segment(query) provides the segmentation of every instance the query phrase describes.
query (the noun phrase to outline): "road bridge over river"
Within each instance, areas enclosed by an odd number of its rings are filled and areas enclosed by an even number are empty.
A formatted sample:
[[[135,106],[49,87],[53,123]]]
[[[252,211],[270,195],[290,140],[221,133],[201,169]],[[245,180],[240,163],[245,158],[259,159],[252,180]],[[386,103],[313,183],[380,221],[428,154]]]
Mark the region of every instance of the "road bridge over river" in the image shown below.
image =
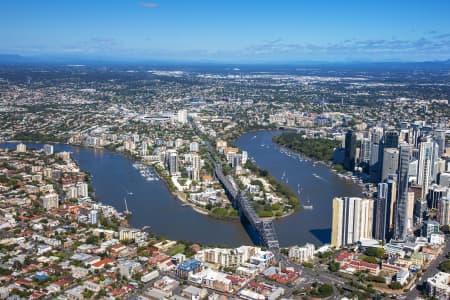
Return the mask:
[[[257,235],[257,242],[265,247],[274,253],[277,258],[279,255],[279,244],[273,221],[264,221],[258,216],[253,206],[252,206],[247,192],[236,189],[224,174],[220,165],[219,165],[213,161],[214,163],[215,175],[224,188],[234,207],[238,210],[241,220],[242,221],[246,222]]]

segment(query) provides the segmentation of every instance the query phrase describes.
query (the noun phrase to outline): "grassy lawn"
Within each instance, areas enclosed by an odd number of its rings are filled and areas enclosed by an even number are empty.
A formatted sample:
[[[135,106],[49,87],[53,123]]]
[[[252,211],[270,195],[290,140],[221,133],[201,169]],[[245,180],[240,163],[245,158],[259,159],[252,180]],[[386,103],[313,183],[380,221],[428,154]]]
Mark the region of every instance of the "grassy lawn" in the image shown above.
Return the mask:
[[[177,244],[177,245],[167,251],[167,254],[172,256],[178,253],[183,253],[185,249],[185,245],[181,244]]]
[[[238,216],[238,211],[233,208],[215,208],[211,211],[211,215],[212,215],[219,218],[233,218]]]

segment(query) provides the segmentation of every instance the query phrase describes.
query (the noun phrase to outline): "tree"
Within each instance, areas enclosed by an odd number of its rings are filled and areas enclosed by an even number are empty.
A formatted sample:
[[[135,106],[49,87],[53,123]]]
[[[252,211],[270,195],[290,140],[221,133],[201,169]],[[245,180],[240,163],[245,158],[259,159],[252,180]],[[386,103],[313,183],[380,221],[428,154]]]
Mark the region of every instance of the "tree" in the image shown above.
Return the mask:
[[[386,282],[384,277],[382,276],[367,275],[366,279],[369,281],[380,283],[384,283]]]
[[[86,288],[83,292],[83,296],[87,299],[91,299],[93,295],[93,292],[87,289]]]
[[[378,262],[377,258],[372,256],[364,256],[362,259],[363,261],[374,264],[377,264]]]
[[[0,268],[0,275],[4,276],[5,275],[9,275],[13,272],[11,270]]]
[[[86,240],[86,243],[89,244],[97,244],[98,242],[98,237],[97,237],[93,235],[89,236]]]
[[[364,254],[368,256],[380,258],[384,257],[384,250],[383,248],[369,247],[365,250]]]
[[[323,298],[330,297],[334,292],[333,286],[329,284],[324,284],[320,285],[311,291],[311,295],[314,297]]]
[[[302,153],[311,158],[318,160],[325,161],[329,161],[332,159],[334,151],[336,148],[340,147],[340,142],[334,140],[321,138],[309,139],[303,138],[300,134],[288,132],[273,138],[273,141],[297,152]]]
[[[289,253],[289,249],[287,248],[281,248],[280,251],[280,253],[284,255],[288,255]]]
[[[336,272],[338,271],[340,267],[340,263],[338,262],[333,261],[333,262],[330,263],[328,269],[332,272]]]
[[[440,264],[438,268],[439,268],[439,270],[443,272],[450,273],[450,260],[445,260],[447,261],[444,261]]]
[[[403,286],[398,282],[392,282],[389,286],[391,289],[396,290],[401,289]]]

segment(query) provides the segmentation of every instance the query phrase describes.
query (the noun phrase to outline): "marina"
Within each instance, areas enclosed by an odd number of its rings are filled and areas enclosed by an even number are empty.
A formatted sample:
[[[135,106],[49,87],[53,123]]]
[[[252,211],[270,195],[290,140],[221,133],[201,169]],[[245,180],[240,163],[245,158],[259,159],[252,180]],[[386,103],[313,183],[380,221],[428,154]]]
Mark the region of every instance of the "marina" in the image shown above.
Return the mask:
[[[138,170],[141,176],[145,178],[146,181],[158,181],[159,179],[158,175],[154,171],[152,168],[144,164],[140,163],[133,163],[133,167]]]

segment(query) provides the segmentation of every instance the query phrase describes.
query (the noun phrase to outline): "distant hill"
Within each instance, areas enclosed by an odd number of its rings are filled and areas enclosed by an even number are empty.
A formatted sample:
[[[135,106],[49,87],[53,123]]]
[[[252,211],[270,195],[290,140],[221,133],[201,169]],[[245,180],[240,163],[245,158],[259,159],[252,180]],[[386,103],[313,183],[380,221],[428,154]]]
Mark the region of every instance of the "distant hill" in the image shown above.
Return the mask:
[[[140,60],[135,58],[128,60],[124,58],[89,56],[75,56],[60,54],[62,55],[52,55],[44,54],[32,56],[24,56],[16,54],[0,53],[0,64],[57,64],[80,63],[94,64],[98,63],[109,64],[138,64],[155,63],[169,65],[174,63],[188,66],[201,65],[222,65],[222,63],[212,61],[206,62],[172,61],[147,60],[145,59]],[[450,66],[450,59],[438,61],[423,61],[419,62],[409,61],[364,61],[334,62],[328,61],[300,62],[268,63],[254,63],[242,64],[242,67],[256,67],[278,66],[293,67],[298,66],[321,67],[327,66],[340,67],[381,69],[388,68],[422,68],[420,67],[435,69]],[[236,64],[230,64],[234,66]]]

